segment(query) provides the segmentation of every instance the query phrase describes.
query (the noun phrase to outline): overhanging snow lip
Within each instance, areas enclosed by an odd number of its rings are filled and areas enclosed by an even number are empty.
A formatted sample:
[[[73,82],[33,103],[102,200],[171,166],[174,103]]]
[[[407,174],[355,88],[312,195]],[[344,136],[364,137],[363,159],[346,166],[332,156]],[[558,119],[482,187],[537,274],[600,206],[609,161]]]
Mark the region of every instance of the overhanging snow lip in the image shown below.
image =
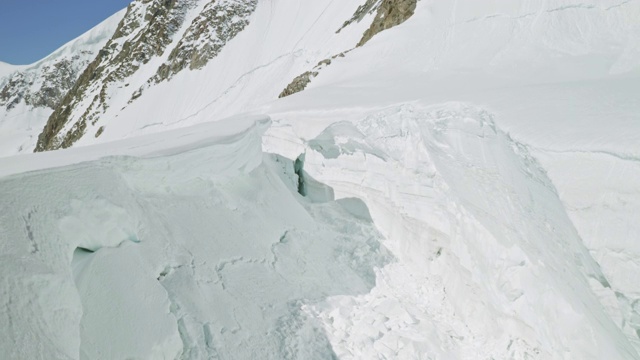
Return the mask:
[[[271,118],[266,115],[237,115],[218,121],[203,123],[192,126],[105,143],[40,153],[23,154],[4,158],[0,158],[0,179],[13,175],[47,169],[52,169],[92,161],[111,156],[128,156],[144,158],[150,158],[175,155],[196,149],[211,146],[229,144],[240,141],[251,134],[257,134],[261,137],[271,124]]]

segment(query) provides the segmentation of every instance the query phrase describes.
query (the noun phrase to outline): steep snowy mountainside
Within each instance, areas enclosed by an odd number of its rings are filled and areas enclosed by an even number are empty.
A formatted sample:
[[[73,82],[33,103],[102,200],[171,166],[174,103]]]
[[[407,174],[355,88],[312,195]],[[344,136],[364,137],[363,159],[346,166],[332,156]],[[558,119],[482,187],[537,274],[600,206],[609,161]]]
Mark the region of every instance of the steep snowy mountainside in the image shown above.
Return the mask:
[[[108,119],[114,117],[107,111],[113,107],[120,109],[140,97],[145,87],[167,79],[187,67],[196,68],[202,67],[208,60],[216,55],[224,45],[246,26],[248,18],[256,6],[256,0],[207,1],[203,0],[180,0],[168,2],[159,0],[141,0],[132,2],[112,39],[102,49],[99,56],[89,66],[59,107],[53,112],[38,140],[37,151],[68,147],[87,133],[87,127],[101,129]],[[102,130],[92,132],[92,136],[101,136]]]
[[[257,0],[239,1],[229,0],[225,1],[213,1],[206,4],[202,11],[192,22],[179,42],[169,55],[166,63],[161,65],[153,81],[158,82],[168,79],[187,67],[192,70],[204,67],[211,58],[217,56],[226,43],[234,37],[248,25],[249,17],[257,5]]]
[[[182,2],[175,2],[174,7],[186,7],[185,15],[179,17],[173,7],[167,10],[166,21],[139,24],[126,40],[118,40],[118,32],[104,50],[112,55],[95,62],[103,77],[81,79],[65,102],[51,117],[40,139],[37,151],[69,146],[77,141],[83,144],[120,138],[151,124],[159,130],[165,124],[186,119],[192,124],[202,120],[195,110],[207,107],[206,112],[220,119],[253,105],[277,98],[279,94],[294,77],[307,70],[310,65],[354,47],[370,23],[372,15],[336,33],[346,19],[352,16],[361,1],[353,0],[338,2],[304,2],[285,0],[256,2],[247,0]],[[129,47],[143,46],[145,39],[156,39],[158,33],[166,35],[173,43],[144,52],[146,58],[137,60],[129,55]],[[132,4],[123,22],[130,22],[133,30],[135,22],[148,12],[145,7],[157,2],[146,3],[138,1]],[[182,96],[166,98],[167,94],[178,88],[189,88],[194,95],[186,99]],[[167,21],[177,22],[170,33],[154,29]],[[158,120],[151,123],[142,123],[151,118]],[[241,91],[243,101],[236,102]],[[238,56],[246,52],[252,56]]]
[[[0,153],[6,155],[33,151],[36,139],[50,114],[60,103],[82,72],[98,53],[113,33],[124,12],[122,11],[113,15],[97,26],[75,39],[69,42],[45,58],[33,64],[16,66],[0,63]]]

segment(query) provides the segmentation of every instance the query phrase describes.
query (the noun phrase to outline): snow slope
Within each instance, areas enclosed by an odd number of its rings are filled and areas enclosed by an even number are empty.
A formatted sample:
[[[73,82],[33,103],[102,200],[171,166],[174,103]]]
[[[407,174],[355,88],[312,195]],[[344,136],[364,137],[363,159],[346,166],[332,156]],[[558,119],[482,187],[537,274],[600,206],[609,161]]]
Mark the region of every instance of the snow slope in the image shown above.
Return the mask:
[[[551,181],[527,149],[496,127],[491,112],[457,102],[430,107],[405,105],[374,113],[354,124],[338,122],[307,143],[304,168],[310,175],[333,186],[337,197],[359,197],[368,204],[374,221],[386,238],[384,243],[398,259],[400,263],[384,267],[372,292],[367,296],[331,299],[331,307],[318,309],[340,358],[369,358],[381,353],[387,358],[412,358],[427,354],[440,358],[583,358],[635,358],[636,352],[612,320],[600,301],[611,300],[615,295],[597,263],[592,259],[569,218]]]
[[[519,359],[640,359],[640,290],[635,279],[640,266],[637,213],[640,209],[640,82],[639,31],[640,2],[560,1],[419,1],[413,17],[331,62],[301,93],[275,100],[290,80],[322,60],[355,46],[371,17],[335,33],[362,1],[276,1],[259,2],[248,23],[203,69],[179,72],[170,80],[148,88],[131,104],[129,90],[113,93],[105,116],[70,150],[0,159],[2,244],[12,256],[4,264],[12,272],[0,289],[33,289],[16,298],[3,296],[6,320],[20,318],[42,340],[38,347],[18,346],[34,340],[15,337],[14,325],[2,327],[4,352],[27,358],[50,352],[73,358],[164,358]],[[143,66],[135,79],[143,83],[156,72],[156,66]],[[118,333],[108,347],[101,332]],[[93,137],[101,125],[105,133]]]

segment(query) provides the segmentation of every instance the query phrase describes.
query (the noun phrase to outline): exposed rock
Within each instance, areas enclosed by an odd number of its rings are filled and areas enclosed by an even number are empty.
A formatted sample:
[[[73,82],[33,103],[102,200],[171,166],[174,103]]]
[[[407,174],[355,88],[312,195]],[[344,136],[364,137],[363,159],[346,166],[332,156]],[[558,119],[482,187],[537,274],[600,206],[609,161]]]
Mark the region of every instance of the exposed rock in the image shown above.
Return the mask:
[[[26,92],[28,88],[28,84],[23,73],[17,72],[9,78],[5,84],[0,91],[0,105],[5,106],[7,110],[10,110],[23,100]]]
[[[0,106],[5,107],[7,111],[12,109],[23,100],[25,104],[32,107],[44,107],[52,109],[59,105],[62,99],[68,90],[72,88],[81,71],[86,67],[93,55],[91,52],[84,51],[79,54],[71,57],[58,59],[54,63],[18,71],[10,75],[0,87]]]
[[[357,46],[362,46],[374,36],[380,32],[398,25],[404,22],[414,14],[418,0],[382,0],[377,7],[377,12],[376,16],[368,30],[364,34]]]
[[[233,38],[249,24],[249,17],[254,11],[257,5],[257,0],[213,0],[206,5],[201,13],[194,19],[182,38],[177,45],[171,52],[166,62],[160,66],[157,73],[149,82],[157,83],[170,78],[185,68],[194,69],[199,69],[205,66],[209,60],[217,56],[227,42]]]
[[[291,83],[280,93],[279,98],[282,98],[296,93],[301,91],[305,89],[308,84],[310,83],[312,78],[318,75],[318,72],[314,71],[308,71],[293,79]]]
[[[0,100],[7,106],[14,106],[21,101],[50,107],[54,110],[38,139],[36,151],[41,151],[69,147],[83,136],[88,126],[95,126],[106,113],[110,103],[110,96],[117,86],[119,91],[127,87],[136,72],[153,58],[162,57],[161,64],[153,76],[145,82],[141,79],[135,80],[128,96],[131,102],[140,97],[145,89],[172,77],[184,69],[198,69],[203,67],[213,58],[217,56],[225,45],[246,27],[257,5],[257,0],[139,0],[132,2],[112,37],[76,81],[77,74],[65,63],[55,64],[57,76],[47,80],[39,91],[31,93],[21,90],[29,87],[29,79],[19,76],[12,80],[13,88],[0,88]],[[403,22],[414,13],[417,0],[367,0],[342,27],[361,20],[368,14],[376,13],[375,19],[358,44],[362,45],[377,33]],[[331,63],[330,58],[322,61],[312,69],[298,76],[280,93],[281,98],[305,89],[320,70]],[[199,13],[189,15],[196,7]],[[186,19],[193,19],[189,24]]]
[[[383,0],[367,0],[364,5],[359,6],[353,16],[349,20],[345,21],[341,28],[336,31],[337,34],[343,29],[355,22],[359,22],[368,14],[372,14],[379,8],[380,4]]]

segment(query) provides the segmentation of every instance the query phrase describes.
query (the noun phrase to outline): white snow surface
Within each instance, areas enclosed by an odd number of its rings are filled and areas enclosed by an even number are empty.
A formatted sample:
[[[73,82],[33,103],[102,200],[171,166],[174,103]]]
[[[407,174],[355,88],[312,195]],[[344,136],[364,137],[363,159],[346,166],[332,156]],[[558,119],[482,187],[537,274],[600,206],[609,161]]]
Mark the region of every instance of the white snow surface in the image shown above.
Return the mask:
[[[180,72],[172,80],[147,89],[139,99],[123,109],[130,93],[114,93],[102,137],[85,136],[73,149],[0,158],[0,245],[2,249],[0,352],[11,358],[356,359],[640,359],[640,245],[640,22],[640,1],[419,1],[415,15],[402,25],[386,31],[326,67],[304,92],[282,99],[274,99],[289,81],[325,58],[355,46],[371,17],[335,33],[361,1],[261,1],[247,26],[202,70]],[[135,76],[145,80],[156,71],[150,68]]]
[[[0,61],[0,77],[3,77],[7,75],[16,70],[19,66],[14,65]]]

